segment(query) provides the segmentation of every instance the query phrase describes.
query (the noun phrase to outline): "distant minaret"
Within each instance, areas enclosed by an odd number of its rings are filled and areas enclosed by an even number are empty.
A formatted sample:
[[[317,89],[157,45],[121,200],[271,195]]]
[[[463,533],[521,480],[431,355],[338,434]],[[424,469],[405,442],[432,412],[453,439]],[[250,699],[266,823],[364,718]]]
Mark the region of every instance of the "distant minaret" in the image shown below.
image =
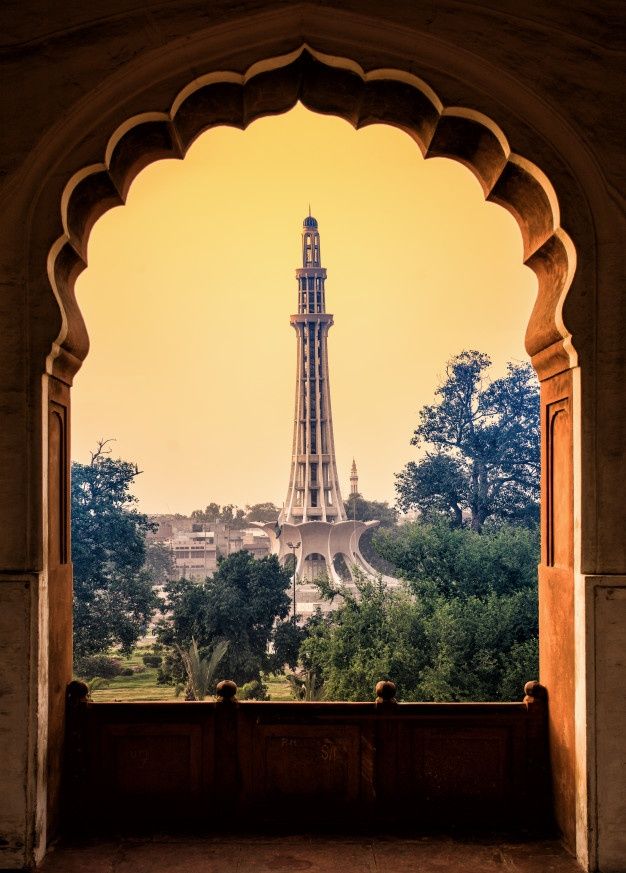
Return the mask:
[[[358,488],[358,474],[356,464],[354,458],[353,460],[351,469],[350,480],[350,489],[351,495],[356,495],[359,493]]]
[[[286,502],[279,523],[299,523],[309,521],[339,522],[346,520],[347,516],[341,496],[336,464],[330,396],[327,340],[328,332],[333,323],[333,315],[326,313],[325,294],[326,269],[321,266],[320,239],[317,220],[308,211],[309,215],[303,220],[302,237],[302,267],[295,270],[298,286],[298,313],[291,316],[290,321],[297,334],[297,366],[294,429],[290,478]]]
[[[298,289],[298,312],[289,318],[297,336],[297,365],[294,425],[289,485],[285,502],[276,523],[260,524],[269,537],[272,551],[284,566],[289,558],[294,559],[293,580],[296,602],[294,612],[304,620],[318,608],[328,612],[333,604],[322,599],[314,580],[324,573],[336,584],[354,585],[356,569],[372,578],[377,574],[363,557],[359,545],[361,537],[367,529],[377,525],[379,521],[349,521],[341,495],[336,463],[330,397],[327,337],[334,318],[326,312],[325,295],[326,270],[321,265],[319,225],[309,211],[302,228],[302,266],[296,270]],[[339,556],[347,568],[352,581],[346,584],[335,565]],[[350,479],[352,494],[358,491],[358,476],[354,462]]]

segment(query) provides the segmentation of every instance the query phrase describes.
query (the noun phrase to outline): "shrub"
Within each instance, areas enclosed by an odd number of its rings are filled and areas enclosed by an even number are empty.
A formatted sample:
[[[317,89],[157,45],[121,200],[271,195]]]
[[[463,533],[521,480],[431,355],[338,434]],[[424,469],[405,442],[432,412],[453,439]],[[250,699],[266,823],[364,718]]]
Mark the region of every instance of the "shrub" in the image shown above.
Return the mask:
[[[253,680],[244,684],[239,691],[238,696],[243,700],[259,700],[264,701],[269,700],[269,696],[267,692],[267,687],[261,680]]]
[[[166,649],[164,652],[162,665],[157,669],[157,684],[162,685],[170,685],[177,686],[186,681],[186,673],[179,653],[175,650],[170,650]]]
[[[163,661],[163,657],[159,654],[149,653],[142,656],[142,661],[146,667],[157,668],[161,667]]]
[[[134,671],[132,667],[127,667],[122,669],[121,674],[123,676],[130,676],[134,675]]]
[[[120,660],[104,654],[96,654],[82,657],[77,660],[75,664],[75,674],[83,678],[90,679],[97,677],[108,679],[113,678],[122,674],[122,666]]]

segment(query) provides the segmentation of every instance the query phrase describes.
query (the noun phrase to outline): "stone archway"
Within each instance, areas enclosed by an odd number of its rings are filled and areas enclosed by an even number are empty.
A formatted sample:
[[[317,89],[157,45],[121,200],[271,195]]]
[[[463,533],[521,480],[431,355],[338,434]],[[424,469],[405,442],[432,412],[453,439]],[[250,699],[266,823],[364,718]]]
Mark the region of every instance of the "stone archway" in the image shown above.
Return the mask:
[[[304,45],[289,54],[264,60],[243,73],[227,72],[213,73],[197,78],[178,93],[168,111],[138,114],[118,127],[108,139],[101,162],[77,170],[65,186],[60,204],[63,233],[50,248],[48,272],[63,318],[46,363],[52,386],[69,383],[87,352],[87,334],[72,292],[76,277],[85,268],[89,234],[95,222],[107,209],[123,204],[134,177],[150,162],[164,158],[183,158],[188,148],[203,131],[220,123],[242,128],[261,116],[288,111],[299,100],[311,110],[338,115],[358,128],[375,123],[393,124],[407,131],[425,157],[443,156],[459,160],[477,176],[486,198],[508,209],[517,220],[523,240],[524,261],[538,276],[538,296],[527,330],[526,347],[542,382],[543,471],[542,502],[541,675],[551,694],[557,815],[565,832],[573,839],[574,772],[569,749],[573,740],[573,540],[574,520],[573,448],[574,384],[571,377],[578,360],[561,313],[577,261],[572,241],[561,226],[558,201],[552,185],[540,169],[512,151],[503,132],[488,117],[464,107],[446,107],[430,87],[415,76],[395,70],[362,70],[353,60],[329,57]],[[51,399],[50,543],[66,543],[69,539],[67,504],[62,483],[67,481],[67,463],[53,461],[63,445],[64,402],[58,398]],[[62,502],[64,523],[55,528],[52,507]],[[51,698],[51,724],[63,721]],[[67,663],[61,636],[57,644],[60,663]],[[551,629],[556,621],[560,625],[557,638]],[[52,566],[61,547],[50,553]],[[65,626],[61,616],[54,626]]]
[[[581,518],[580,454],[583,437],[579,392],[581,373],[562,311],[570,314],[578,352],[591,354],[584,313],[582,282],[592,275],[595,248],[583,213],[588,207],[575,182],[573,194],[565,184],[573,175],[554,155],[566,142],[560,130],[553,146],[528,151],[550,171],[557,166],[559,200],[570,205],[580,196],[580,212],[571,207],[567,213],[578,251],[586,250],[584,269],[575,275],[574,247],[560,225],[559,206],[552,186],[536,166],[513,153],[500,129],[478,110],[458,109],[455,104],[505,106],[507,89],[513,101],[516,88],[509,82],[488,82],[479,64],[454,53],[454,47],[424,41],[424,70],[437,69],[438,91],[452,94],[448,106],[416,76],[399,37],[350,15],[333,22],[316,12],[315,18],[283,16],[261,24],[250,15],[241,29],[216,28],[158,58],[153,54],[129,72],[127,95],[120,80],[107,83],[89,106],[80,104],[33,156],[25,191],[36,191],[29,214],[29,343],[28,386],[32,415],[27,448],[29,499],[15,511],[31,534],[27,545],[17,536],[16,560],[6,557],[6,567],[19,567],[34,593],[28,606],[38,631],[29,645],[35,655],[28,681],[30,731],[25,754],[30,755],[27,854],[45,845],[45,762],[58,757],[62,732],[64,682],[68,678],[69,598],[71,583],[68,504],[69,398],[71,380],[88,350],[87,336],[73,294],[73,282],[85,265],[89,229],[106,209],[122,203],[134,175],[150,161],[163,157],[182,157],[193,138],[212,124],[244,125],[262,115],[285,111],[299,98],[312,110],[337,114],[356,126],[386,122],[406,129],[426,156],[441,155],[461,160],[476,174],[487,197],[515,214],[523,236],[525,261],[538,275],[539,293],[527,335],[527,347],[542,381],[543,440],[543,552],[541,574],[542,679],[550,691],[557,806],[560,821],[571,846],[578,835],[579,856],[585,861],[591,848],[587,834],[589,786],[586,782],[588,736],[584,730],[587,665],[584,608],[577,615],[579,643],[575,641],[574,568],[580,568],[581,542],[593,540],[593,520]],[[534,139],[503,109],[510,123],[506,130],[516,143]],[[526,99],[520,112],[539,124],[541,112]],[[199,72],[181,92],[181,69]],[[212,47],[201,63],[189,59],[201,47]],[[582,172],[581,158],[572,149],[574,174]],[[59,801],[53,789],[47,801],[52,812]],[[55,665],[47,682],[48,654]],[[49,252],[47,278],[40,266]],[[49,726],[38,714],[49,708]],[[469,85],[452,85],[461,81],[464,67]],[[302,46],[302,33],[316,49]],[[61,199],[61,233],[57,216]],[[168,57],[177,61],[168,72]]]
[[[502,205],[516,217],[523,239],[524,263],[538,275],[538,298],[527,329],[527,349],[540,378],[577,365],[577,357],[563,319],[563,305],[577,265],[573,242],[561,226],[559,204],[552,184],[537,166],[512,151],[503,132],[487,116],[465,107],[446,107],[430,87],[414,75],[395,70],[362,70],[355,61],[330,57],[304,45],[292,53],[257,63],[244,73],[222,72],[199,77],[177,94],[168,112],[146,112],[128,119],[109,136],[101,162],[77,170],[64,187],[61,203],[62,234],[52,246],[48,258],[48,272],[62,315],[62,324],[47,361],[47,372],[61,377],[74,375],[88,350],[87,334],[73,295],[74,280],[86,266],[89,234],[95,222],[106,210],[123,204],[133,179],[148,163],[165,158],[182,159],[197,137],[212,126],[227,125],[243,129],[259,117],[286,112],[299,101],[311,110],[344,118],[358,129],[370,124],[391,124],[408,132],[425,157],[451,157],[468,167],[479,180],[486,199]]]

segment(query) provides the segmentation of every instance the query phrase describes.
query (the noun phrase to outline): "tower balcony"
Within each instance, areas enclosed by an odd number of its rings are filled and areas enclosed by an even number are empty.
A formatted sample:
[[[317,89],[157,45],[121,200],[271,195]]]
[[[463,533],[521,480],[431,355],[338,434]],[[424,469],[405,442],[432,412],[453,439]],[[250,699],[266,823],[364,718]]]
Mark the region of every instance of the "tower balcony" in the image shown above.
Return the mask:
[[[295,274],[298,279],[306,277],[327,279],[327,272],[326,268],[317,266],[309,266],[296,269]]]
[[[334,322],[333,315],[329,313],[298,313],[290,316],[290,323],[292,326],[301,325],[305,325],[312,322],[326,324],[331,327]]]
[[[331,457],[329,453],[302,453],[295,456],[296,463],[305,463],[309,460],[313,459],[317,463],[329,463]]]

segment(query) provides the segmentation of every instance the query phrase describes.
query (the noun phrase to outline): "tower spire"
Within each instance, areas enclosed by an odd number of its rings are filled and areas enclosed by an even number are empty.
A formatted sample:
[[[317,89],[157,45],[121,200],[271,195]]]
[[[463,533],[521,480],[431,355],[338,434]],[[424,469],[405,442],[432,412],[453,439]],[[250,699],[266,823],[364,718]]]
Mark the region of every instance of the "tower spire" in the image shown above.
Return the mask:
[[[338,522],[347,518],[340,491],[335,455],[330,396],[327,339],[328,332],[333,323],[333,317],[326,312],[325,292],[326,270],[321,264],[320,237],[317,220],[311,215],[309,205],[309,215],[304,219],[302,229],[302,266],[296,270],[298,289],[298,312],[289,319],[297,334],[297,383],[292,462],[287,499],[281,518],[281,522],[294,523],[311,521]]]

